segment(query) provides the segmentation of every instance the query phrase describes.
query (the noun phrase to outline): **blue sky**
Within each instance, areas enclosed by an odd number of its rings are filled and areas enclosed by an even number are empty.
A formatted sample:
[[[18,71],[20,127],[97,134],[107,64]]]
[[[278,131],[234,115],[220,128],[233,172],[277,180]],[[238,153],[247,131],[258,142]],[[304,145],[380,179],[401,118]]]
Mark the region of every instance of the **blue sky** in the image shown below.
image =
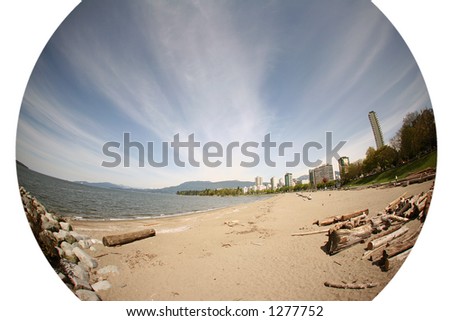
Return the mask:
[[[338,153],[354,161],[363,157],[368,147],[375,145],[367,115],[370,110],[376,111],[387,143],[399,128],[406,113],[432,106],[418,66],[403,40],[383,14],[369,1],[316,1],[267,1],[263,0],[233,1],[104,1],[92,0],[82,2],[60,26],[48,43],[34,69],[25,93],[18,126],[17,145],[17,158],[33,169],[46,174],[70,180],[105,181],[136,187],[163,187],[191,180],[221,180],[230,179],[253,180],[255,176],[262,176],[266,182],[271,176],[280,177],[288,170],[296,177],[307,173],[308,167],[302,165],[287,169],[284,163],[292,159],[292,152],[302,152],[302,145],[314,140],[325,146],[325,132],[333,132],[333,146],[342,140],[348,141]],[[202,145],[210,141],[220,142],[224,147],[231,142],[262,141],[268,132],[276,143],[293,142],[294,148],[283,157],[277,157],[275,148],[271,158],[278,164],[275,168],[266,166],[262,160],[256,168],[239,167],[240,160],[250,160],[235,150],[232,167],[220,166],[216,168],[187,166],[183,168],[174,165],[170,153],[168,168],[139,167],[135,154],[130,167],[104,168],[101,162],[112,160],[102,153],[102,146],[109,141],[122,142],[124,132],[130,133],[132,141],[155,143],[156,160],[160,159],[161,141],[171,142],[178,132],[183,141],[192,133]],[[325,158],[324,149],[310,155],[311,160]],[[196,149],[195,159],[201,162],[202,150]],[[258,148],[258,152],[263,159],[263,148]]]

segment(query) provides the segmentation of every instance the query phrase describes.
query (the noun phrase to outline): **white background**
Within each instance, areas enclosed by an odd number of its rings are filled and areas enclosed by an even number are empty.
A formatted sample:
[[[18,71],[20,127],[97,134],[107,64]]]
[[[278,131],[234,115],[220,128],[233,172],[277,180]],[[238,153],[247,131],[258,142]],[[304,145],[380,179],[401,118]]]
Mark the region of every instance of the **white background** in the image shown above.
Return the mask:
[[[106,302],[98,303],[80,302],[63,285],[44,258],[28,226],[20,201],[15,170],[15,136],[19,109],[28,78],[41,51],[57,27],[77,4],[74,0],[16,0],[0,2],[1,42],[0,56],[1,106],[1,131],[3,139],[1,153],[0,260],[0,319],[7,320],[34,318],[49,320],[95,319],[119,320],[126,319],[124,308],[129,307],[161,307],[166,303],[136,302]],[[323,302],[325,319],[365,320],[423,318],[439,320],[448,313],[447,306],[450,296],[447,292],[450,287],[448,272],[447,234],[450,212],[445,205],[446,191],[449,180],[449,143],[447,134],[449,121],[448,77],[450,73],[449,62],[449,32],[448,1],[438,0],[375,0],[375,4],[391,21],[408,44],[420,67],[429,90],[436,118],[438,131],[438,172],[435,191],[429,216],[418,241],[414,249],[398,274],[373,302]],[[230,302],[231,307],[256,307],[265,308],[277,302]],[[191,307],[224,306],[225,302],[188,303],[176,302],[173,307],[186,305]],[[303,304],[320,304],[315,301]]]

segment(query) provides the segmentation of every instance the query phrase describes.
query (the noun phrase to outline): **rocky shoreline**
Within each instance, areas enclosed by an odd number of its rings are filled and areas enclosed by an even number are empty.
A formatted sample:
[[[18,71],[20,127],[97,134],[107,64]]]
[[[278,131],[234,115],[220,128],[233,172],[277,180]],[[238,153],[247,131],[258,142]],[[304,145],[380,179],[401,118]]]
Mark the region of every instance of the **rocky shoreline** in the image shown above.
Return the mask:
[[[108,289],[112,286],[107,280],[108,275],[119,273],[117,266],[106,266],[99,269],[97,260],[93,256],[99,247],[103,247],[102,241],[80,234],[73,230],[71,225],[63,218],[53,213],[48,212],[41,203],[20,185],[20,192],[23,206],[32,231],[38,243],[46,258],[52,267],[66,285],[80,300],[87,301],[100,301],[101,299],[97,292]]]

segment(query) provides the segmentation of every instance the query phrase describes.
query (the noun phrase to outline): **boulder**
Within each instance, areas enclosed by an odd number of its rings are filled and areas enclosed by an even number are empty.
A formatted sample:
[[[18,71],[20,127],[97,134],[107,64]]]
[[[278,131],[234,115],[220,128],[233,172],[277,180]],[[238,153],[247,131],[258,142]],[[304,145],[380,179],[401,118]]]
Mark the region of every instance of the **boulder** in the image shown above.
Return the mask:
[[[52,266],[57,266],[60,257],[58,252],[56,248],[57,248],[58,242],[54,235],[50,231],[46,230],[42,230],[38,235],[38,242],[41,249],[48,260]]]
[[[95,272],[99,275],[117,274],[119,273],[119,270],[117,266],[113,265],[109,265],[104,267],[103,267],[96,271],[98,272]]]
[[[83,301],[101,301],[97,294],[95,292],[88,290],[82,289],[78,289],[80,290],[76,290],[75,293],[78,298]]]
[[[85,236],[78,233],[74,231],[70,231],[69,233],[78,241],[83,240],[89,238]]]
[[[67,234],[65,238],[65,241],[71,244],[73,244],[77,242],[77,240],[72,234],[68,233]]]
[[[69,278],[74,287],[74,290],[82,289],[91,290],[93,289],[87,280],[83,280],[75,276],[69,276]]]
[[[111,284],[108,281],[104,280],[96,283],[92,284],[92,288],[97,292],[98,291],[102,291],[107,290],[111,288]]]
[[[90,268],[96,268],[97,266],[97,261],[95,260],[91,257],[79,247],[74,247],[73,249],[73,253],[77,256],[81,263],[85,265]]]
[[[89,249],[93,244],[91,240],[89,239],[83,239],[78,241],[79,246],[83,249]]]
[[[60,230],[57,232],[53,232],[53,234],[56,238],[59,241],[57,242],[61,242],[65,241],[66,237],[70,234],[66,231],[64,230]]]
[[[58,232],[60,227],[58,222],[56,220],[52,220],[50,219],[45,215],[41,214],[41,229],[44,230],[48,230],[54,232]]]
[[[72,231],[72,227],[69,223],[62,221],[60,221],[59,224],[62,230],[67,231],[67,232]]]
[[[79,259],[78,258],[73,251],[74,247],[73,245],[63,241],[60,245],[61,248],[64,253],[63,257],[67,259],[69,261],[73,263],[77,263]]]

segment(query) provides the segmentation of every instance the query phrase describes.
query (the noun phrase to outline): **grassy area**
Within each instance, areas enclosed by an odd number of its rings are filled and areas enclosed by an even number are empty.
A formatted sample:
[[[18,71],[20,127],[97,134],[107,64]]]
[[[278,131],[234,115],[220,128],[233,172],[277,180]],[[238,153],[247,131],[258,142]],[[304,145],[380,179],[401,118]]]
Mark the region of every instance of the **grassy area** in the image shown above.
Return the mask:
[[[394,181],[396,177],[400,179],[404,178],[413,173],[418,172],[427,168],[436,168],[437,160],[437,152],[435,151],[418,159],[403,165],[372,176],[366,177],[353,181],[345,186],[357,186],[366,185],[389,182]]]

